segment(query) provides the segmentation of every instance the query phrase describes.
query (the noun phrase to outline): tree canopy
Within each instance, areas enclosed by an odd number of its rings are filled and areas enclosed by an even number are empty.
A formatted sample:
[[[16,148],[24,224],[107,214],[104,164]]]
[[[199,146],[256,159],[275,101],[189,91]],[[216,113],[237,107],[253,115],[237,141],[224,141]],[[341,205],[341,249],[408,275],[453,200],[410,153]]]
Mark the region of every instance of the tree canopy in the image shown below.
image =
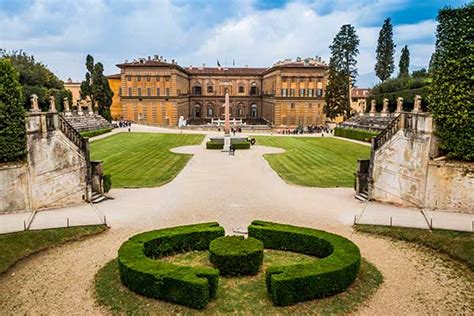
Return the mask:
[[[16,51],[8,52],[4,50],[0,50],[1,57],[9,59],[11,63],[19,75],[19,83],[22,85],[23,95],[22,103],[26,109],[30,109],[30,104],[29,97],[33,94],[37,95],[40,108],[45,111],[49,108],[48,99],[49,95],[54,95],[57,101],[56,104],[59,112],[62,108],[62,99],[67,96],[71,105],[72,103],[72,95],[69,91],[65,89],[62,81],[42,63],[36,61],[34,57],[22,51]]]
[[[437,18],[438,22],[436,47],[431,69],[432,81],[430,88],[430,109],[436,122],[438,135],[441,141],[441,150],[453,158],[474,161],[474,91],[472,87],[474,63],[474,45],[473,41],[474,27],[474,4],[470,3],[460,8],[447,8],[440,10]]]
[[[350,116],[351,108],[351,104],[349,96],[349,91],[354,84],[357,74],[357,62],[356,58],[359,53],[358,47],[359,45],[359,38],[354,27],[349,24],[342,26],[340,30],[334,39],[332,45],[329,47],[331,51],[331,56],[329,64],[329,75],[325,98],[326,102],[324,109],[326,116],[332,119],[340,115],[346,118]]]
[[[0,163],[10,162],[22,160],[26,157],[26,139],[25,110],[23,107],[23,101],[22,88],[19,82],[19,76],[12,65],[10,60],[5,58],[0,58]]]
[[[393,39],[393,27],[391,23],[391,19],[387,18],[384,22],[382,27],[379,33],[378,42],[376,52],[376,64],[374,69],[377,76],[381,81],[385,81],[390,77],[394,70],[394,61],[395,45]]]
[[[405,77],[409,76],[409,75],[410,53],[406,44],[402,49],[399,63],[399,77]]]
[[[110,121],[112,119],[110,111],[110,107],[112,104],[112,99],[114,94],[110,87],[107,77],[103,73],[104,70],[101,62],[94,64],[94,59],[91,55],[87,55],[86,60],[86,67],[87,71],[85,76],[85,80],[81,82],[80,94],[82,99],[90,99],[95,106],[97,100],[98,110],[99,114]]]

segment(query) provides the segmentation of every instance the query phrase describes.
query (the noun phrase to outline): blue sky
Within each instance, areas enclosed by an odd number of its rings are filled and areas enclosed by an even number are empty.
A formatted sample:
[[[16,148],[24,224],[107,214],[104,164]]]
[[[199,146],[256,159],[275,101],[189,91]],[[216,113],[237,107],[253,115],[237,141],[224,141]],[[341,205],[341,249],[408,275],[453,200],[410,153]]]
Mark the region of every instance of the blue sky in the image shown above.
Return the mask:
[[[447,5],[457,7],[469,2],[460,0],[438,1],[378,0],[309,0],[291,1],[277,0],[269,1],[247,0],[199,0],[193,1],[171,0],[0,0],[0,47],[9,50],[22,49],[47,65],[62,79],[82,80],[84,75],[84,62],[86,54],[90,54],[103,63],[107,74],[118,73],[115,63],[156,54],[171,60],[175,59],[183,66],[215,65],[218,58],[222,64],[231,65],[233,59],[237,66],[255,66],[268,67],[280,59],[302,57],[322,56],[324,60],[329,60],[329,46],[341,25],[349,23],[356,27],[360,40],[358,64],[359,71],[358,86],[370,86],[378,82],[373,72],[377,37],[381,25],[387,16],[393,19],[396,46],[396,65],[402,46],[408,45],[411,56],[411,70],[426,67],[434,49],[437,11]]]

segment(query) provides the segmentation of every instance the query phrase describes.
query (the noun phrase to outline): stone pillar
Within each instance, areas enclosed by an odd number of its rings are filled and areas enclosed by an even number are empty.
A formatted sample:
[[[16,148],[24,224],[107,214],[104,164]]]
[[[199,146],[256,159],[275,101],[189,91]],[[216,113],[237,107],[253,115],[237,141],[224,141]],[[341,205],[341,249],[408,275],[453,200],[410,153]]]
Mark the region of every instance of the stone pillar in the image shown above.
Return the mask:
[[[32,94],[30,98],[31,102],[31,107],[30,111],[33,112],[40,112],[39,106],[38,103],[38,96],[36,94]]]
[[[400,114],[403,110],[403,103],[404,99],[402,97],[398,97],[397,100],[397,106],[395,114],[396,112],[396,114]]]
[[[230,134],[230,110],[229,99],[229,95],[228,91],[226,91],[225,98],[225,102],[224,107],[225,105],[225,119],[224,130],[225,134]]]
[[[77,100],[77,113],[80,117],[81,116],[83,115],[82,106],[82,100]]]
[[[371,102],[371,107],[369,115],[372,117],[374,117],[376,112],[376,102],[374,98]]]
[[[414,101],[414,106],[413,113],[417,113],[421,112],[421,99],[422,99],[420,95],[416,95]]]
[[[55,104],[55,97],[53,96],[51,96],[48,98],[49,102],[49,112],[54,113],[58,112],[57,111]]]
[[[69,98],[65,97],[63,99],[63,108],[65,109],[63,109],[66,116],[71,116],[71,111],[69,105],[68,99]]]
[[[384,98],[383,101],[383,108],[381,112],[381,117],[387,117],[389,112],[388,106],[389,102],[387,98]]]

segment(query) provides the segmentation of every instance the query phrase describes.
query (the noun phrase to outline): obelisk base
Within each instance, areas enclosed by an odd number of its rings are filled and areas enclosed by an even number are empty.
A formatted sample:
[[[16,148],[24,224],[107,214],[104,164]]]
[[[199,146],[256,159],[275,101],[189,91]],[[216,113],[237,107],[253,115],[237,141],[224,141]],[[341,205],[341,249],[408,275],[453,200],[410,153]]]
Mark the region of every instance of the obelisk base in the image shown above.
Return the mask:
[[[230,149],[231,142],[231,138],[230,134],[225,134],[224,137],[224,144],[223,151],[227,151],[227,153]]]

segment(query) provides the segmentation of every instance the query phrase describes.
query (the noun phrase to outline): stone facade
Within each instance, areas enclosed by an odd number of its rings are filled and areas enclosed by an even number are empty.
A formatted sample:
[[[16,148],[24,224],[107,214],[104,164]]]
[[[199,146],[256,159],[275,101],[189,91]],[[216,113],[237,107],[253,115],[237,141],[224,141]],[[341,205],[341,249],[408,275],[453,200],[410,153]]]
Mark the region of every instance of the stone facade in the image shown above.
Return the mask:
[[[204,124],[216,119],[223,119],[224,88],[229,90],[231,118],[241,119],[250,124],[267,124],[275,127],[322,124],[325,119],[323,112],[324,98],[327,82],[327,66],[319,59],[299,59],[295,62],[288,60],[274,64],[271,68],[239,68],[181,67],[174,60],[170,63],[158,57],[129,62],[117,65],[121,70],[119,87],[115,83],[119,75],[108,76],[115,94],[121,98],[113,102],[112,109],[113,117],[162,126],[177,126],[180,116],[194,124]]]

